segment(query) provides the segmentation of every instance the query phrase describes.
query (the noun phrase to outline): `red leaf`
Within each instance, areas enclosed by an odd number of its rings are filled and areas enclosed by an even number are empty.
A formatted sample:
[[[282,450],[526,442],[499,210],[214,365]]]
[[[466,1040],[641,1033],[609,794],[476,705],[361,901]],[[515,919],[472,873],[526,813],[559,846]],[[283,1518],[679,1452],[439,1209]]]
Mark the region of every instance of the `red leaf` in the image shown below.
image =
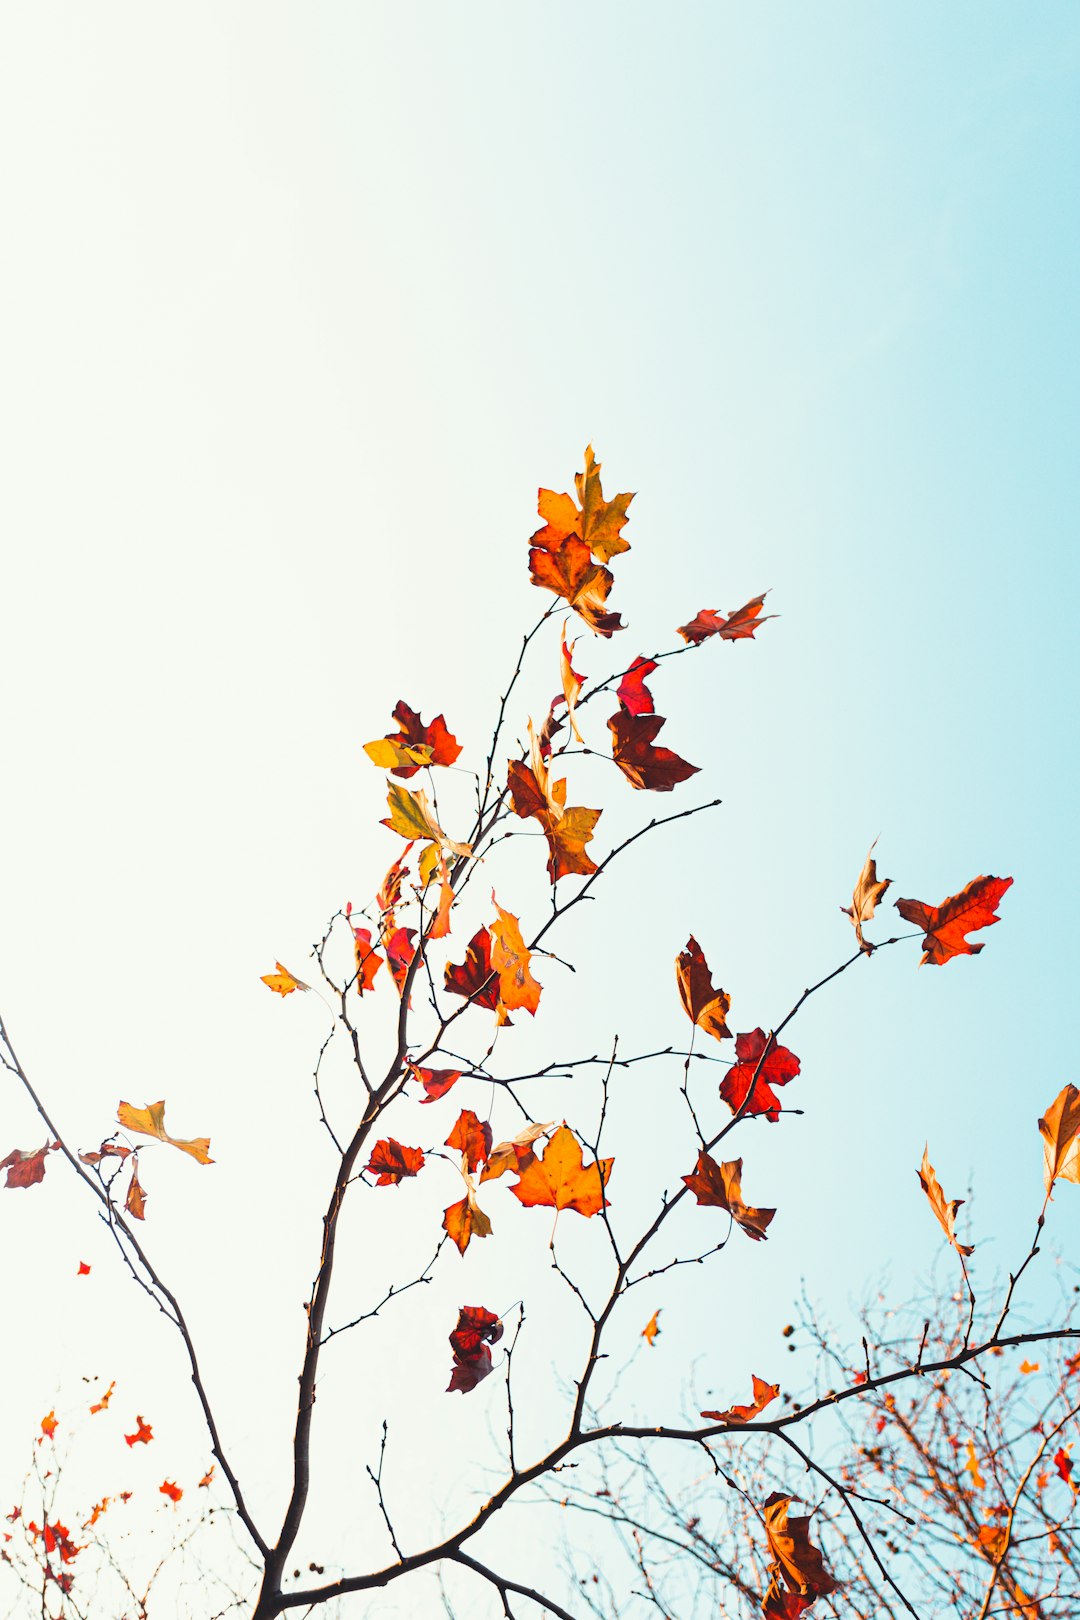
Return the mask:
[[[167,1496],[175,1504],[180,1500],[183,1494],[183,1490],[173,1482],[166,1480],[159,1486],[159,1492]]]
[[[71,1563],[82,1549],[71,1541],[68,1529],[58,1521],[50,1525],[47,1520],[43,1523],[42,1533],[46,1554],[58,1552],[62,1563]]]
[[[685,948],[676,959],[677,983],[684,1008],[693,1022],[718,1040],[730,1038],[731,1033],[725,1021],[730,1008],[730,995],[713,985],[710,971],[697,940],[691,935]]]
[[[77,1275],[80,1276],[89,1275],[91,1271],[91,1267],[88,1263],[80,1261],[77,1271]]]
[[[415,1176],[423,1166],[425,1161],[422,1150],[405,1146],[391,1137],[376,1142],[366,1169],[368,1173],[377,1176],[376,1186],[399,1185],[402,1179]]]
[[[482,927],[474,935],[467,947],[465,961],[461,964],[447,964],[444,971],[447,990],[470,1000],[473,1005],[494,1010],[499,1007],[499,978],[490,960],[491,939],[487,929]],[[501,1023],[510,1023],[505,1015],[499,1019]]]
[[[60,1148],[59,1140],[51,1143],[47,1142],[39,1149],[27,1152],[15,1149],[0,1161],[0,1170],[7,1170],[6,1183],[7,1188],[27,1188],[42,1181],[45,1173],[45,1154]]]
[[[763,1062],[761,1058],[767,1039],[764,1031],[759,1029],[736,1036],[736,1054],[738,1060],[720,1084],[720,1095],[734,1113],[740,1109],[752,1085],[753,1091],[743,1116],[764,1114],[771,1122],[777,1122],[782,1104],[772,1088],[786,1084],[800,1073],[800,1060],[786,1047],[773,1044]]]
[[[373,988],[373,981],[384,959],[372,945],[372,933],[370,929],[358,926],[353,928],[354,938],[354,952],[357,974],[355,987],[358,994],[362,995]]]
[[[152,1428],[141,1415],[137,1415],[137,1429],[133,1434],[124,1436],[126,1444],[131,1448],[137,1443],[148,1444],[153,1437]]]
[[[726,618],[716,610],[701,610],[690,623],[679,628],[678,632],[687,643],[695,645],[714,635],[719,635],[722,640],[754,639],[754,630],[775,615],[760,616],[766,592],[734,611]]]
[[[428,746],[431,750],[431,764],[449,766],[457,760],[462,750],[456,739],[448,730],[443,715],[439,715],[425,727],[419,715],[403,701],[399,701],[393,711],[393,718],[398,722],[399,732],[387,734],[388,740],[407,746]],[[400,778],[410,778],[423,767],[417,765],[405,765],[392,768],[392,773]]]
[[[399,994],[403,993],[408,970],[416,953],[414,942],[416,933],[413,928],[397,927],[383,942],[387,961]]]
[[[489,1345],[498,1342],[503,1332],[502,1322],[495,1314],[482,1307],[461,1307],[459,1313],[458,1324],[448,1338],[453,1352],[454,1364],[451,1379],[447,1392],[457,1390],[463,1393],[470,1391],[493,1370]]]
[[[1055,1468],[1059,1476],[1067,1483],[1073,1486],[1072,1472],[1074,1465],[1073,1461],[1064,1448],[1059,1448],[1053,1458]]]
[[[480,1122],[473,1110],[465,1109],[460,1114],[450,1135],[446,1140],[446,1145],[457,1149],[462,1153],[466,1168],[471,1175],[480,1164],[486,1162],[492,1146],[492,1129],[488,1122]]]
[[[955,956],[981,952],[984,942],[970,944],[965,937],[968,933],[993,925],[1000,920],[995,913],[1006,890],[1011,886],[1013,879],[979,875],[957,894],[947,897],[940,906],[934,907],[915,900],[897,899],[895,905],[901,916],[924,931],[924,953],[920,964],[941,965]]]
[[[793,1592],[812,1600],[834,1591],[837,1584],[825,1567],[821,1551],[809,1541],[810,1516],[787,1517],[791,1497],[773,1492],[765,1503],[764,1516],[769,1549],[774,1562],[774,1571]]]
[[[422,1105],[432,1103],[447,1093],[461,1076],[462,1071],[425,1068],[411,1064],[408,1066],[425,1091],[425,1095],[421,1100]]]
[[[656,661],[639,654],[624,675],[617,689],[617,696],[621,706],[634,716],[646,715],[654,713],[654,704],[652,696],[644,684],[645,679],[658,667]]]
[[[666,747],[653,747],[654,739],[665,722],[664,718],[655,714],[634,715],[621,707],[608,721],[613,741],[613,755],[616,764],[635,788],[656,791],[669,791],[699,770]]]

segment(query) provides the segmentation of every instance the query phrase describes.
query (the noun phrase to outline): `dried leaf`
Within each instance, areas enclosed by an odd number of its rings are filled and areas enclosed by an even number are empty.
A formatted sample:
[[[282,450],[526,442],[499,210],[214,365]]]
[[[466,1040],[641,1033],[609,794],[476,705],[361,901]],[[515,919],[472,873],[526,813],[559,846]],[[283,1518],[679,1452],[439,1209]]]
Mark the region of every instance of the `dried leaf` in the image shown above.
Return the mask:
[[[366,1168],[367,1172],[377,1177],[376,1186],[399,1185],[402,1179],[416,1176],[424,1165],[425,1159],[422,1150],[405,1146],[391,1137],[377,1141]]]
[[[139,1220],[144,1220],[147,1195],[138,1178],[138,1164],[137,1155],[133,1154],[132,1159],[130,1180],[125,1198],[125,1207],[132,1217]]]
[[[718,1163],[703,1149],[699,1154],[695,1172],[682,1178],[686,1186],[694,1193],[699,1205],[708,1205],[723,1208],[752,1240],[766,1240],[767,1229],[777,1211],[773,1208],[755,1208],[743,1202],[741,1186],[743,1159]]]
[[[384,960],[373,944],[372,930],[356,925],[353,929],[354,943],[354,955],[356,967],[355,991],[361,996],[372,989],[375,977]]]
[[[585,851],[601,814],[600,810],[577,806],[565,807],[566,783],[564,779],[551,783],[541,761],[542,779],[538,780],[536,769],[519,761],[510,761],[508,767],[508,784],[515,813],[521,818],[534,817],[539,821],[547,840],[549,852],[547,870],[552,884],[569,874],[590,875],[598,870],[596,864]]]
[[[173,1482],[166,1479],[159,1487],[159,1492],[165,1495],[175,1504],[183,1497],[183,1489]]]
[[[738,1404],[728,1409],[720,1410],[706,1410],[701,1412],[702,1417],[711,1421],[733,1424],[740,1424],[753,1420],[780,1395],[779,1384],[770,1384],[752,1373],[753,1400],[747,1404]]]
[[[470,1174],[474,1173],[478,1166],[486,1162],[491,1148],[492,1140],[491,1126],[487,1121],[481,1122],[473,1110],[465,1109],[460,1114],[445,1144],[456,1149],[462,1154],[463,1168]]]
[[[575,712],[577,700],[585,678],[574,670],[571,659],[576,641],[568,645],[566,632],[568,621],[564,621],[560,643],[560,668],[563,697],[566,703],[571,730],[575,739],[580,743],[584,742],[576,721]]]
[[[308,992],[311,986],[300,980],[281,964],[276,962],[277,973],[261,976],[261,981],[265,984],[274,992],[284,997],[296,991]]]
[[[974,1246],[959,1243],[955,1230],[955,1217],[964,1200],[946,1200],[935,1172],[928,1159],[928,1146],[924,1146],[922,1163],[918,1173],[920,1183],[930,1203],[933,1212],[951,1245],[962,1258],[969,1257],[974,1251]]]
[[[500,907],[492,892],[492,900],[499,918],[490,928],[490,958],[492,966],[499,977],[499,1001],[508,1010],[524,1009],[534,1016],[539,1003],[542,987],[531,975],[531,953],[525,946],[517,917]]]
[[[836,1589],[837,1584],[825,1567],[822,1552],[811,1544],[809,1537],[810,1516],[788,1517],[791,1497],[773,1492],[764,1505],[764,1517],[769,1550],[777,1570],[790,1590],[801,1596],[813,1599],[827,1595]]]
[[[862,924],[873,919],[876,905],[881,901],[892,880],[877,880],[876,862],[872,855],[877,839],[871,845],[855,887],[851,906],[839,908],[852,920],[859,946],[868,955],[876,948],[863,938]]]
[[[710,971],[697,940],[691,935],[684,950],[677,956],[675,965],[679,992],[684,1007],[692,1022],[718,1040],[732,1038],[725,1020],[730,1009],[731,999],[726,992],[713,986]]]
[[[1044,1181],[1048,1194],[1056,1178],[1080,1184],[1080,1090],[1068,1083],[1058,1095],[1038,1123],[1040,1132],[1044,1138]]]
[[[440,826],[424,789],[411,790],[391,782],[387,797],[387,803],[391,813],[389,817],[383,818],[381,823],[411,842],[420,839],[432,841],[444,850],[463,857],[471,855],[471,845],[450,839]]]
[[[481,1176],[481,1183],[500,1177],[508,1171],[520,1171],[534,1160],[534,1145],[539,1138],[546,1135],[554,1129],[555,1121],[535,1123],[526,1127],[511,1139],[501,1142],[491,1149]]]
[[[460,964],[446,964],[444,971],[445,984],[448,991],[466,998],[475,1006],[499,1011],[499,1024],[510,1023],[509,1019],[499,1000],[499,978],[491,960],[491,936],[486,928],[480,928],[467,945],[465,960]]]
[[[100,1400],[90,1405],[89,1410],[90,1414],[93,1415],[108,1409],[110,1401],[116,1386],[114,1379],[105,1391]]]
[[[598,634],[606,638],[624,627],[620,615],[607,610],[606,603],[615,578],[606,567],[593,562],[588,545],[571,535],[554,549],[533,545],[528,553],[531,582],[558,595]]]
[[[199,1163],[205,1165],[213,1163],[209,1156],[209,1138],[189,1139],[176,1139],[168,1134],[164,1126],[164,1100],[160,1100],[143,1108],[136,1108],[122,1100],[118,1106],[118,1122],[124,1129],[140,1134],[151,1136],[186,1153]]]
[[[629,543],[620,531],[628,520],[628,507],[634,497],[632,493],[623,493],[606,502],[603,497],[600,476],[601,464],[596,460],[591,445],[586,448],[584,473],[574,474],[580,511],[569,495],[541,488],[538,498],[538,513],[545,521],[545,527],[533,534],[532,544],[547,550],[557,550],[570,535],[579,538],[602,563],[629,549]]]
[[[641,790],[670,791],[699,770],[669,749],[653,746],[655,737],[666,722],[664,718],[654,713],[634,715],[621,707],[608,721],[612,739],[614,761],[634,788]]]
[[[725,617],[716,610],[701,610],[691,622],[679,628],[678,632],[688,644],[697,644],[715,635],[725,640],[753,639],[755,630],[762,624],[777,615],[760,615],[766,591]]]
[[[646,678],[653,673],[658,666],[655,660],[649,659],[642,655],[638,655],[623,676],[617,689],[617,695],[620,705],[632,715],[636,716],[654,713],[654,702],[651,694],[644,684]]]
[[[478,1204],[475,1187],[470,1177],[466,1176],[466,1197],[444,1210],[443,1228],[455,1243],[460,1253],[464,1255],[472,1236],[482,1239],[491,1235],[492,1231],[490,1220]]]
[[[409,1068],[424,1089],[425,1095],[421,1100],[422,1105],[433,1103],[447,1093],[461,1076],[462,1071],[424,1068],[413,1064],[407,1064]]]
[[[45,1171],[45,1155],[60,1148],[59,1140],[51,1143],[47,1142],[39,1149],[26,1152],[16,1149],[12,1150],[0,1163],[0,1170],[6,1170],[5,1186],[9,1188],[28,1188],[43,1181]]]
[[[461,1307],[458,1322],[449,1339],[453,1353],[453,1372],[447,1391],[470,1392],[492,1369],[490,1345],[498,1342],[503,1332],[503,1325],[497,1316],[483,1307]]]
[[[137,1428],[133,1434],[124,1436],[126,1444],[131,1447],[138,1443],[147,1444],[154,1438],[152,1428],[141,1415],[137,1415]]]
[[[940,906],[932,907],[916,900],[898,899],[893,903],[902,917],[924,931],[924,953],[920,964],[941,965],[955,956],[980,953],[985,942],[970,944],[965,935],[997,923],[996,909],[1013,879],[981,876],[972,880],[958,894],[947,897]]]
[[[409,778],[426,765],[450,766],[455,763],[462,751],[456,739],[448,730],[442,714],[425,727],[419,715],[401,700],[393,711],[393,717],[398,723],[398,731],[365,746],[365,751],[376,765],[390,769],[401,778]]]

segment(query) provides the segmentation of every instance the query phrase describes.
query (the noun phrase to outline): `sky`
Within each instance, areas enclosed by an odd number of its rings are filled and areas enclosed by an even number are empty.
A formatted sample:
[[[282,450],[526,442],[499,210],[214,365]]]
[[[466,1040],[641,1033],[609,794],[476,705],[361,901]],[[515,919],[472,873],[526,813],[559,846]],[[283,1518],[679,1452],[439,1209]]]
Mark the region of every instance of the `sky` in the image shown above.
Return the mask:
[[[1071,6],[680,6],[140,5],[6,7],[0,56],[0,196],[7,228],[2,325],[4,874],[0,1009],[64,1136],[91,1147],[109,1130],[117,1100],[167,1099],[172,1130],[213,1138],[214,1169],[155,1156],[147,1236],[190,1313],[241,1469],[268,1520],[277,1509],[306,1290],[330,1168],[310,1089],[326,1014],[313,996],[277,1004],[258,980],[279,958],[300,973],[331,912],[371,893],[400,846],[379,824],[384,786],[361,751],[402,697],[481,755],[521,637],[546,604],[526,576],[538,484],[566,490],[591,441],[610,490],[637,490],[614,599],[631,628],[612,646],[584,635],[575,662],[589,674],[665,646],[701,606],[730,610],[767,587],[774,620],[749,641],[672,662],[652,683],[669,744],[703,769],[668,801],[634,794],[594,760],[576,761],[571,792],[606,794],[600,834],[715,796],[721,809],[652,836],[569,935],[576,976],[545,963],[546,1013],[505,1048],[507,1062],[683,1042],[670,960],[695,933],[744,1028],[771,1025],[852,947],[844,905],[871,841],[896,894],[936,902],[981,872],[1015,877],[981,956],[919,971],[913,945],[881,953],[814,998],[788,1033],[803,1063],[792,1117],[745,1125],[748,1193],[780,1211],[768,1246],[732,1243],[714,1270],[656,1292],[666,1333],[620,1390],[638,1411],[673,1413],[691,1372],[732,1397],[780,1360],[780,1332],[803,1285],[838,1320],[885,1275],[903,1299],[941,1244],[913,1174],[926,1141],[949,1195],[968,1197],[980,1284],[1022,1257],[1041,1194],[1037,1117],[1073,1073],[1065,1018],[1075,975],[1076,456],[1080,20]],[[0,1496],[17,1491],[42,1411],[81,1411],[83,1376],[116,1377],[130,1413],[153,1411],[162,1449],[136,1466],[194,1472],[204,1451],[177,1345],[122,1272],[79,1187],[55,1164],[42,1187],[2,1196],[0,1219],[13,1328],[4,1335]],[[458,1303],[516,1299],[524,1252],[536,1263],[533,1431],[555,1420],[561,1346],[578,1332],[544,1276],[546,1235],[500,1204],[504,1229],[409,1306],[393,1352],[347,1337],[325,1380],[338,1415],[320,1437],[326,1482],[310,1556],[338,1557],[349,1534],[384,1555],[362,1464],[374,1460],[382,1412],[395,1422],[394,1487],[425,1529],[456,1519],[450,1490],[478,1426],[476,1408],[442,1395],[447,1331]],[[631,1213],[689,1166],[675,1072],[637,1069],[615,1097],[613,1198]],[[392,1194],[395,1223],[357,1221],[341,1282],[341,1311],[428,1256],[443,1202],[419,1183]],[[556,620],[511,719],[518,735],[557,685]],[[41,1129],[9,1083],[0,1095],[0,1150],[37,1145]],[[499,900],[541,915],[544,885],[506,867]],[[1068,1250],[1080,1215],[1068,1188],[1054,1202],[1051,1240]],[[588,1082],[551,1099],[558,1118],[596,1104]],[[71,1468],[108,1469],[107,1442],[89,1438]],[[589,1267],[586,1230],[566,1236]],[[334,1103],[354,1106],[342,1068]]]

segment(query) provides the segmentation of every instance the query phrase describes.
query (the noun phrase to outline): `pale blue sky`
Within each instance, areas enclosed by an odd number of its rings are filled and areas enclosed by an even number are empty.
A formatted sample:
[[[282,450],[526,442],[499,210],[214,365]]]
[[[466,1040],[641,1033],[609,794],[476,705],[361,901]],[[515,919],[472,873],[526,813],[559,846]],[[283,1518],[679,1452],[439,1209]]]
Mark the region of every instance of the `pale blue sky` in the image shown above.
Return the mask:
[[[4,1013],[70,1134],[89,1145],[122,1095],[168,1098],[174,1130],[212,1135],[219,1168],[155,1167],[153,1238],[189,1296],[226,1243],[237,1263],[194,1307],[248,1472],[275,1464],[285,1432],[263,1409],[289,1383],[321,1180],[306,1078],[322,1029],[311,1005],[270,1006],[257,977],[278,958],[297,965],[331,909],[372,889],[393,848],[376,824],[380,779],[359,753],[402,696],[479,748],[511,650],[542,604],[524,570],[537,483],[565,489],[592,439],[612,488],[639,490],[617,588],[628,654],[664,646],[698,607],[732,608],[768,585],[777,619],[753,645],[711,646],[654,682],[672,746],[706,769],[671,805],[718,793],[725,804],[710,827],[656,844],[578,933],[580,996],[551,985],[544,1050],[684,1038],[669,963],[692,930],[734,999],[738,1027],[771,1023],[851,946],[843,904],[872,837],[895,893],[937,902],[981,871],[1015,875],[983,956],[917,972],[911,950],[878,958],[812,1003],[789,1034],[805,1070],[790,1095],[806,1116],[746,1129],[748,1191],[781,1209],[768,1248],[734,1244],[710,1287],[672,1286],[648,1398],[674,1400],[693,1355],[737,1396],[751,1367],[771,1377],[799,1278],[839,1310],[887,1260],[900,1291],[930,1263],[939,1241],[914,1177],[925,1138],[951,1196],[974,1184],[980,1276],[1012,1258],[1040,1193],[1037,1116],[1073,1072],[1066,1015],[1073,989],[1078,193],[1080,21],[1073,6],[367,5],[185,7],[182,13],[113,5],[8,7],[0,69],[5,220],[3,383],[5,897],[0,969]],[[35,1335],[3,1346],[31,1421],[63,1380],[118,1367],[181,1453],[191,1424],[171,1345],[96,1242],[93,1302],[68,1279],[90,1217],[55,1171],[45,1187],[0,1207],[12,1294],[34,1300]],[[516,1259],[493,1241],[449,1279],[447,1300],[499,1293]],[[463,1442],[468,1414],[448,1407],[417,1349],[409,1410]],[[628,1205],[639,1124],[625,1130],[613,1198]],[[1067,1188],[1053,1210],[1057,1241],[1075,1240],[1080,1200]],[[1,1145],[41,1135],[9,1094]],[[609,830],[644,806],[604,778]],[[425,1243],[432,1212],[416,1186],[400,1196]],[[643,1074],[629,1094],[634,1122],[655,1107]],[[248,1322],[259,1323],[260,1379],[242,1345]],[[370,1416],[356,1419],[356,1454],[370,1452]]]

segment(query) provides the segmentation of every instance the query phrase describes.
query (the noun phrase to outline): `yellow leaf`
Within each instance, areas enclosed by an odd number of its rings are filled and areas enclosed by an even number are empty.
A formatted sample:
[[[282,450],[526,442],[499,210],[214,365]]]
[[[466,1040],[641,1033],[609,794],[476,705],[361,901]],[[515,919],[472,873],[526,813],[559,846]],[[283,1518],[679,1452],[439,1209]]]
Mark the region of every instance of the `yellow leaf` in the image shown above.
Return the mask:
[[[467,856],[471,854],[471,846],[453,840],[443,831],[435,817],[425,790],[421,789],[414,792],[396,783],[391,783],[386,800],[391,813],[382,823],[405,838],[412,840],[419,838],[427,839],[456,855]]]
[[[129,1131],[154,1137],[177,1148],[193,1157],[199,1164],[209,1164],[215,1162],[209,1158],[209,1139],[177,1139],[168,1134],[164,1126],[164,1101],[160,1100],[143,1108],[137,1108],[122,1100],[118,1107],[118,1122]]]
[[[1057,1178],[1080,1183],[1080,1093],[1075,1086],[1068,1084],[1060,1092],[1038,1123],[1040,1132],[1045,1139],[1044,1156],[1044,1182],[1048,1193]]]
[[[279,994],[283,997],[297,990],[305,992],[309,990],[310,986],[296,977],[279,962],[275,963],[279,972],[261,976],[261,981],[265,984],[274,992]]]
[[[431,763],[433,749],[428,745],[402,745],[387,736],[364,744],[364,751],[376,766],[382,769],[392,769],[404,766],[424,766]]]

